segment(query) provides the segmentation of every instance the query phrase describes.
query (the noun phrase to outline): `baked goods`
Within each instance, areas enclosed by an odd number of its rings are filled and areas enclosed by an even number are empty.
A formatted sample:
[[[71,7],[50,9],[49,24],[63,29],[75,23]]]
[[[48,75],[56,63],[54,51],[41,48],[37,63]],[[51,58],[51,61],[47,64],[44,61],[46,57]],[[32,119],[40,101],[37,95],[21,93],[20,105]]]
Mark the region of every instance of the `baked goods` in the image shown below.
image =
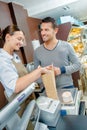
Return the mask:
[[[67,91],[65,93],[64,91],[62,95],[63,101],[63,102],[68,103],[68,102],[72,102],[73,100],[71,92]]]

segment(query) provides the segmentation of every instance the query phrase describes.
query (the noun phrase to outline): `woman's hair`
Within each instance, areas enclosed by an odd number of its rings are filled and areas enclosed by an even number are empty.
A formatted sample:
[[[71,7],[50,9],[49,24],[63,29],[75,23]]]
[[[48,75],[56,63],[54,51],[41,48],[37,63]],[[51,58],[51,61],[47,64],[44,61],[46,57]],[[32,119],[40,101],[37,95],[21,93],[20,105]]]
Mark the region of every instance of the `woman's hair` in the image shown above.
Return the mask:
[[[52,26],[54,29],[58,27],[58,26],[54,18],[50,17],[47,17],[43,19],[42,20],[39,26],[39,30],[42,23],[50,23],[48,22],[52,23]]]
[[[17,25],[10,25],[6,27],[2,32],[2,40],[5,42],[6,33],[7,34],[13,35],[15,31],[20,31],[20,30]]]
[[[5,38],[7,34],[13,35],[15,33],[13,32],[20,31],[21,31],[18,27],[17,25],[8,25],[5,29],[1,31],[0,29],[0,48],[4,48],[3,47],[5,40]]]

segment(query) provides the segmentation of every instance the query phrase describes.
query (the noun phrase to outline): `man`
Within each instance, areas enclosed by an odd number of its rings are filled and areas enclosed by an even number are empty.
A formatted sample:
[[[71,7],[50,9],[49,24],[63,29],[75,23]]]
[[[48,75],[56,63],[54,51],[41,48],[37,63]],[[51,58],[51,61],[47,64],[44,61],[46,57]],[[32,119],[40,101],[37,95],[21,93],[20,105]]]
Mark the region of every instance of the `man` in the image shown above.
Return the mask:
[[[34,55],[34,61],[35,67],[36,69],[38,65],[45,66],[52,64],[53,66],[56,77],[56,83],[57,89],[60,88],[65,88],[63,87],[70,88],[75,87],[73,86],[73,82],[71,74],[79,70],[80,68],[80,64],[81,66],[79,59],[77,57],[73,48],[68,42],[59,40],[56,37],[56,35],[58,31],[58,28],[56,23],[54,19],[50,17],[47,17],[41,20],[43,21],[40,24],[40,26],[41,36],[44,43],[38,48],[35,50]]]

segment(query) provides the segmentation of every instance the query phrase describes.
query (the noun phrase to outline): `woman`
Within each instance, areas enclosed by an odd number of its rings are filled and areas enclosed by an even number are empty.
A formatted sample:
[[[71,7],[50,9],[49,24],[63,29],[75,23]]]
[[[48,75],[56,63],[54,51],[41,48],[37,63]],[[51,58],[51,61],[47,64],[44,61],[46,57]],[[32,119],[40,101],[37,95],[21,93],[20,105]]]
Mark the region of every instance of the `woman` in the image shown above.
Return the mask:
[[[32,72],[28,74],[26,70],[23,65],[22,63],[21,65],[21,61],[19,57],[15,52],[16,51],[17,51],[22,47],[25,42],[25,37],[23,31],[22,31],[15,25],[10,25],[12,26],[8,26],[3,30],[2,35],[2,39],[4,43],[3,48],[0,49],[0,80],[5,89],[5,91],[8,97],[10,97],[15,93],[17,94],[18,93],[25,89],[29,85],[33,82],[37,80],[39,77],[40,79],[41,74],[43,73],[47,73],[48,71],[46,67],[42,68],[43,67],[38,67],[37,69]],[[23,68],[22,73],[21,75],[21,70],[18,69]]]

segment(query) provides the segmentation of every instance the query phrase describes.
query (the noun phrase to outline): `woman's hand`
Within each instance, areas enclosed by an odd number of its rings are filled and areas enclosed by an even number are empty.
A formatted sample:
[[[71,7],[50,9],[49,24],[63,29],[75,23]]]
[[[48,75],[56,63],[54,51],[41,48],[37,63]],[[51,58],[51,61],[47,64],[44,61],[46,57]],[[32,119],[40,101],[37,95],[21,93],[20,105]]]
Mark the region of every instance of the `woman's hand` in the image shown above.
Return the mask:
[[[49,70],[53,70],[55,75],[56,76],[61,74],[61,71],[59,67],[56,67],[52,65],[50,65],[45,67],[37,66],[39,67],[37,68],[41,70],[41,74],[49,73]]]
[[[61,74],[61,71],[59,67],[56,67],[52,65],[50,65],[46,67],[48,70],[53,70],[56,76]]]
[[[41,74],[49,73],[49,69],[46,67],[44,67],[38,66],[38,69],[40,69]]]

